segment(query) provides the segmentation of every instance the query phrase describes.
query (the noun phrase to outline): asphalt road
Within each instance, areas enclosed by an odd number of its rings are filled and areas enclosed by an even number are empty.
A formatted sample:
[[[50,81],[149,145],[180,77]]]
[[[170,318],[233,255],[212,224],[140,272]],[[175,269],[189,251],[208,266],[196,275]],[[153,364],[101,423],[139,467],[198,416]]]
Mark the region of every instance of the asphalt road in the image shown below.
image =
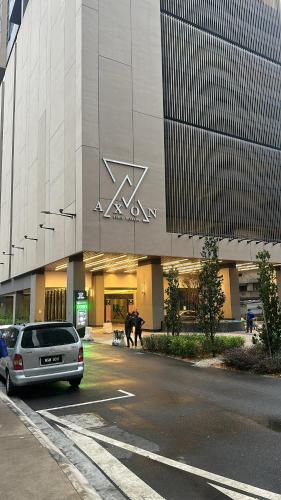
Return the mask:
[[[251,375],[212,368],[198,368],[181,361],[150,354],[95,344],[85,346],[86,371],[84,379],[79,390],[73,390],[65,383],[29,388],[19,393],[21,397],[34,411],[113,398],[122,395],[118,390],[127,391],[135,396],[51,411],[54,415],[69,418],[78,423],[85,417],[96,416],[101,427],[94,430],[100,434],[191,466],[249,485],[281,494],[281,379]],[[211,486],[212,481],[115,446],[100,443],[123,464],[165,499],[217,500],[229,497]],[[229,498],[270,498],[243,491],[245,496],[232,496]],[[226,483],[223,487],[235,492],[238,486],[231,487]]]

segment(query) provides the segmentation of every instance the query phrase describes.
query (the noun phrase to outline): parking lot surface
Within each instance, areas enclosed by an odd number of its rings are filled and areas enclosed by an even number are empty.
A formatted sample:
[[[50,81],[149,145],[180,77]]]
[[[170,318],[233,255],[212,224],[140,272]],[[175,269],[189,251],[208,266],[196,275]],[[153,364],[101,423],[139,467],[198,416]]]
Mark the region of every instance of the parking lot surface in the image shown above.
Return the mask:
[[[25,403],[61,432],[99,468],[126,498],[134,498],[134,487],[140,494],[139,498],[194,499],[223,499],[264,498],[281,499],[280,451],[281,447],[281,379],[233,372],[211,368],[196,368],[187,363],[146,353],[95,344],[86,344],[85,349],[86,371],[80,389],[74,390],[66,383],[27,388],[19,394]]]

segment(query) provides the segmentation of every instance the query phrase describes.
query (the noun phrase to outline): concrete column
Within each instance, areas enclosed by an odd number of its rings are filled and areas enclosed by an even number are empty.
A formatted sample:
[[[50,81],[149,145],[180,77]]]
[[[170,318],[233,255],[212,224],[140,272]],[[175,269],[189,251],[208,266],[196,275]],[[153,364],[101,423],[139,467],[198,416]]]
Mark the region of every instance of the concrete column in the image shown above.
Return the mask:
[[[221,266],[220,272],[223,277],[222,287],[225,294],[224,315],[224,319],[241,320],[240,296],[239,287],[239,281],[237,269],[235,264],[229,264]]]
[[[45,276],[44,272],[40,273],[34,274],[31,275],[30,290],[30,322],[37,322],[44,321],[45,299]]]
[[[92,281],[93,291],[93,302],[91,308],[93,312],[92,319],[94,326],[102,326],[105,320],[104,307],[104,276],[103,272],[98,274],[93,275]]]
[[[164,317],[164,301],[163,278],[163,271],[160,258],[155,258],[147,262],[147,261],[140,263],[137,272],[137,309],[142,317],[145,321],[144,329],[155,331],[160,330]]]
[[[13,323],[14,323],[21,318],[22,318],[23,312],[23,293],[21,290],[20,292],[16,292],[13,297]]]
[[[85,290],[85,265],[83,261],[83,253],[70,257],[68,264],[67,271],[67,280],[66,303],[66,319],[70,322],[74,322],[74,313],[75,315],[74,306],[74,291],[79,290]]]

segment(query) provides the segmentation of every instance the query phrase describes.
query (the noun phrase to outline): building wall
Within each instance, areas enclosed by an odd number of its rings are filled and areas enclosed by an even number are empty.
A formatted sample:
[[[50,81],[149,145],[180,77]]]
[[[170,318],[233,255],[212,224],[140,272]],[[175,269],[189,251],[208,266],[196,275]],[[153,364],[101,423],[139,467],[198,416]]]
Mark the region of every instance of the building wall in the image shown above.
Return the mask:
[[[7,49],[7,32],[8,10],[8,0],[1,0],[0,3],[0,82],[1,82],[4,75],[5,67],[6,67]]]
[[[158,251],[166,240],[170,252],[170,237],[166,233],[165,185],[163,118],[163,99],[161,57],[160,9],[158,0],[145,0],[141,2],[137,0],[105,0],[98,2],[87,2],[83,8],[82,34],[83,88],[83,188],[84,197],[83,214],[83,244],[85,248],[95,250],[152,254]],[[139,178],[139,170],[123,163],[135,164],[148,167],[147,175],[136,196],[145,208],[157,209],[157,219],[148,223],[132,221],[119,220],[104,217],[106,208],[127,173],[133,183],[132,189],[128,186],[120,193],[119,202],[122,194],[129,197]],[[110,164],[118,182],[114,185],[103,162],[103,158],[119,161],[119,165]],[[103,208],[103,212],[93,210],[99,200]]]
[[[66,288],[67,286],[67,274],[68,273],[64,272],[47,271],[45,274],[45,288]]]
[[[73,0],[59,0],[47,2],[43,0],[30,0],[17,39],[10,57],[4,81],[5,91],[1,200],[1,251],[10,252],[12,244],[24,247],[24,251],[14,249],[12,258],[5,257],[5,265],[1,267],[1,281],[42,266],[47,263],[82,250],[82,192],[81,188],[82,168],[81,147],[82,143],[81,124],[81,26],[82,4]],[[39,213],[43,210],[59,211],[59,207],[78,214],[75,223],[70,219],[54,216],[46,216]],[[56,231],[45,231],[39,228],[40,222],[54,228]],[[38,242],[26,241],[24,235],[38,238]]]
[[[279,12],[266,4],[252,0],[233,0],[209,2],[205,0],[161,0],[163,45],[164,101],[166,163],[167,225],[168,231],[224,235],[253,238],[259,240],[280,240],[281,203],[279,194],[281,185],[280,159],[281,141],[280,117],[281,109],[281,20]]]
[[[3,140],[2,161],[1,184],[1,223],[0,230],[1,252],[11,252],[11,234],[12,202],[13,177],[12,172],[13,158],[14,122],[13,111],[14,107],[15,73],[15,53],[13,53],[8,67],[6,71],[6,79],[8,84],[4,86],[4,92],[5,96],[3,110],[4,115],[3,120]],[[1,281],[9,278],[11,270],[10,268],[11,260],[8,256],[3,257],[4,265],[0,266]],[[3,83],[2,85],[2,97],[3,95]]]
[[[4,265],[0,267],[0,282],[35,270],[60,259],[85,250],[171,256],[200,257],[203,241],[198,239],[178,238],[176,233],[167,233],[166,218],[166,193],[170,196],[173,191],[172,182],[165,183],[164,124],[160,0],[49,0],[30,0],[11,54],[2,87],[5,91],[3,129],[0,231],[0,252],[14,253],[11,257],[3,256]],[[105,217],[105,211],[125,176],[129,176],[123,192],[117,196],[116,203],[125,205],[121,197],[128,199],[138,183],[140,170],[128,164],[148,167],[147,173],[129,208],[140,201],[146,211],[150,208],[157,211],[157,217],[145,222],[142,213],[135,221],[111,217]],[[220,259],[251,261],[263,244],[230,242],[220,242]],[[39,213],[44,210],[57,211],[61,208],[78,215],[75,220]],[[278,57],[278,49],[269,41],[264,41],[266,58]],[[120,162],[111,166],[116,181],[115,185],[105,165],[104,158]],[[273,260],[279,262],[281,258],[279,246],[269,248]],[[179,189],[181,199],[190,198],[195,207],[198,196],[197,190],[193,197]],[[54,231],[39,229],[41,223],[54,228]],[[25,240],[24,235],[39,238],[37,242]],[[13,244],[25,248],[12,250]],[[279,198],[276,202],[276,213],[278,217]],[[179,220],[185,221],[183,214],[179,213]],[[104,210],[96,209],[98,201]],[[181,5],[180,1],[165,6]],[[212,211],[209,205],[206,214],[210,215]],[[276,166],[276,186],[279,173]],[[267,227],[273,227],[270,219]],[[168,230],[180,230],[170,226]],[[177,173],[175,160],[175,179]]]
[[[107,289],[136,289],[137,287],[137,278],[136,274],[132,274],[128,273],[127,274],[109,273],[105,273],[104,276],[104,288]]]
[[[113,0],[92,3],[88,2],[83,6],[82,27],[83,137],[83,221],[83,248],[91,250],[140,253],[146,255],[159,255],[200,257],[203,243],[198,237],[191,240],[187,238],[178,239],[177,234],[166,233],[175,230],[166,219],[166,198],[186,200],[194,207],[202,202],[198,190],[187,192],[174,180],[165,167],[163,117],[163,92],[161,59],[162,55],[162,42],[160,10],[160,0],[123,0],[117,3]],[[104,213],[116,190],[103,162],[104,158],[147,166],[150,170],[138,192],[139,197],[145,207],[158,208],[157,220],[152,220],[150,224],[105,218]],[[263,246],[236,241],[230,243],[223,241],[220,245],[220,258],[230,260],[255,260],[256,252]],[[132,169],[121,166],[115,167],[111,165],[119,187],[125,174],[131,175]],[[279,247],[270,247],[273,260],[281,260]],[[182,211],[177,213],[180,223],[177,232],[182,232],[185,217]],[[184,140],[179,148],[174,146],[173,151],[184,152]],[[95,209],[98,200],[102,203],[103,213]],[[206,217],[212,216],[211,208],[205,206]],[[177,161],[174,162],[173,176],[177,176]],[[168,147],[166,135],[166,152]],[[166,192],[164,182],[166,177]]]
[[[135,273],[131,274],[105,273],[104,276],[104,289],[136,289],[137,285],[137,278]],[[45,274],[45,288],[66,288],[67,284],[67,272],[50,271],[46,271]],[[86,279],[85,288],[92,288],[91,277],[91,273],[86,273]]]

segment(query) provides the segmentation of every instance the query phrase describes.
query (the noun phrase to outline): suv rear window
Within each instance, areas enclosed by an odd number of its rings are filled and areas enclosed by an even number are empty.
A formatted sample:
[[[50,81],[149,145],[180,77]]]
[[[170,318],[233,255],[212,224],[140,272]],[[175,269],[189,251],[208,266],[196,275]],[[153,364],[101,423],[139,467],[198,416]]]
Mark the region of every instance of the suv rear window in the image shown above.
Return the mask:
[[[55,326],[49,325],[51,326],[29,327],[24,330],[21,342],[21,347],[26,349],[35,348],[40,348],[58,346],[73,344],[78,342],[78,338],[77,334],[72,326]]]

